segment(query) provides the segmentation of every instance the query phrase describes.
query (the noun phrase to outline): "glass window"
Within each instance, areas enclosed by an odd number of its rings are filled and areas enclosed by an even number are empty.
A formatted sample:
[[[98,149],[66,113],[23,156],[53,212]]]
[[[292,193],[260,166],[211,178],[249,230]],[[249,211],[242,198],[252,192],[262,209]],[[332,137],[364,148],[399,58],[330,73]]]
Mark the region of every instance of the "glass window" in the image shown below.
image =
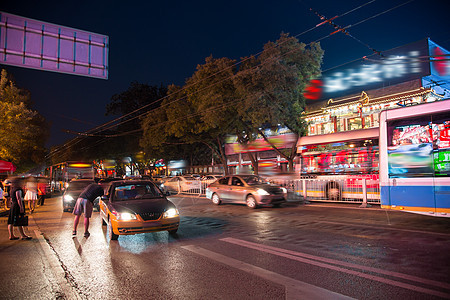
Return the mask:
[[[232,180],[232,185],[235,186],[243,186],[242,182],[239,178],[235,177],[233,177]]]
[[[224,185],[228,185],[228,182],[229,178],[227,177],[223,177],[225,178],[222,178],[218,181],[219,183]]]
[[[362,123],[361,118],[352,118],[347,120],[347,130],[349,131],[353,130],[362,129]]]

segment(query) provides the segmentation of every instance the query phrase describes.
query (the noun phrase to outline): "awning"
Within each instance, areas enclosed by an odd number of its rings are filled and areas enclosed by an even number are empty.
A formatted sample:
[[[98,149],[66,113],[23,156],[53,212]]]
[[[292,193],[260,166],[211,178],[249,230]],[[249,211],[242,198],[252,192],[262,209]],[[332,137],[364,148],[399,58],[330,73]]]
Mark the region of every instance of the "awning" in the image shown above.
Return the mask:
[[[16,168],[11,162],[1,161],[0,159],[0,173],[9,172],[9,173],[13,173],[16,169]]]

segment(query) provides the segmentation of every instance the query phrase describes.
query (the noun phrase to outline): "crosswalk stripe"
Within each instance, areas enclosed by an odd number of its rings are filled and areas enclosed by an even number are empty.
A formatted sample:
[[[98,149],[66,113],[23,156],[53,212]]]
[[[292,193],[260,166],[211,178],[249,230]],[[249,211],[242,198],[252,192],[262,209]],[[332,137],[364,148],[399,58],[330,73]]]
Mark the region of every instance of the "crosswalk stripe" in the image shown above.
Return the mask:
[[[344,295],[337,293],[300,281],[290,278],[256,266],[246,263],[200,247],[192,245],[182,246],[183,250],[184,249],[232,267],[262,278],[280,285],[285,286],[286,292],[286,300],[303,299],[353,299]]]
[[[418,282],[438,285],[439,287],[448,288],[446,283],[442,283],[404,274],[393,272],[384,271],[380,269],[366,267],[330,259],[320,257],[298,252],[283,249],[264,245],[250,242],[233,238],[223,238],[222,241],[257,250],[304,263],[324,268],[357,276],[371,280],[423,293],[449,299],[450,298],[450,294],[416,286],[416,285],[409,284],[384,278],[374,275],[364,273],[337,266],[335,265],[343,265],[349,267],[363,269],[368,271],[382,273],[387,275],[400,277]]]

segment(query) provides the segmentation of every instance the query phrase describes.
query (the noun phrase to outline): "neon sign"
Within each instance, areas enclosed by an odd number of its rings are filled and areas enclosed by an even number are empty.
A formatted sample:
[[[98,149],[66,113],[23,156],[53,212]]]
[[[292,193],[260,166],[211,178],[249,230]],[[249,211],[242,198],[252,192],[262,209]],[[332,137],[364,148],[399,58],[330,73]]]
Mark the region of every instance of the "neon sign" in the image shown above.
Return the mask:
[[[333,73],[329,76],[324,78],[324,91],[327,93],[333,93],[348,90],[354,87],[359,87],[381,82],[395,78],[400,78],[410,74],[421,73],[421,70],[419,58],[419,51],[410,51],[407,55],[401,56],[390,56],[378,63],[374,63],[369,65],[363,65],[358,69],[349,69],[345,71]]]
[[[417,42],[382,52],[382,56],[374,55],[365,57],[361,60],[350,63],[343,68],[327,71],[322,74],[322,78],[314,78],[305,89],[304,96],[306,100],[322,100],[340,97],[349,95],[353,93],[359,93],[363,90],[367,90],[376,89],[409,81],[423,78],[430,75],[430,61],[429,57],[432,49],[428,45],[438,46],[428,39],[424,39]],[[441,77],[443,73],[448,74],[448,64],[446,64],[446,59],[441,59],[448,53],[443,50],[440,51],[436,50],[432,57],[434,70],[438,71]]]

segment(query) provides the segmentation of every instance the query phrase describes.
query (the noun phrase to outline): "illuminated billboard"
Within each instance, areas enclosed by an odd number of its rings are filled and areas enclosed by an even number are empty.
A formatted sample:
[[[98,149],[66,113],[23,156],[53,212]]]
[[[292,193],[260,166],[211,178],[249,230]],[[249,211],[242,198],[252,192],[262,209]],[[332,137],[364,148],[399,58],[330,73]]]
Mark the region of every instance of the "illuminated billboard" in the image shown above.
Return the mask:
[[[26,18],[3,12],[0,12],[0,64],[3,64],[49,71],[106,79],[108,78],[108,57],[109,41],[108,36],[79,30]]]
[[[342,67],[330,70],[323,73],[321,78],[312,80],[310,84],[305,91],[305,98],[309,100],[322,100],[346,96],[355,93],[359,93],[363,90],[367,90],[376,89],[424,77],[430,75],[429,42],[428,38],[420,41],[386,51],[382,51],[382,56],[373,54],[355,62],[349,63]]]

